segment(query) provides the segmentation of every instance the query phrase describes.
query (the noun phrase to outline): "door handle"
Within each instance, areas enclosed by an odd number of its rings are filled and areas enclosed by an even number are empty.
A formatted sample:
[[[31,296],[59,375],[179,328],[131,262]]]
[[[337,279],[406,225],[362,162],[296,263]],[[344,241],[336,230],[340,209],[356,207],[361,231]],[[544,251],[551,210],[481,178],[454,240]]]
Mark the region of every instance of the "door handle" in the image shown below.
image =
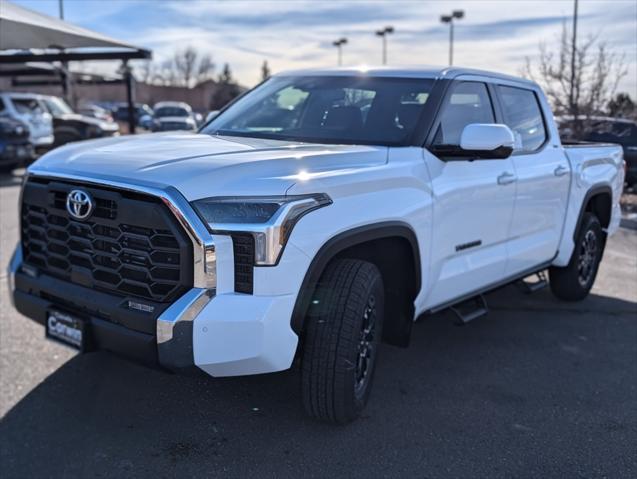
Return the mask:
[[[517,180],[517,176],[513,174],[508,172],[505,172],[500,175],[499,175],[497,179],[497,183],[500,185],[505,185],[513,183]]]
[[[562,165],[561,165],[554,169],[554,175],[558,177],[566,175],[569,171],[569,169]]]

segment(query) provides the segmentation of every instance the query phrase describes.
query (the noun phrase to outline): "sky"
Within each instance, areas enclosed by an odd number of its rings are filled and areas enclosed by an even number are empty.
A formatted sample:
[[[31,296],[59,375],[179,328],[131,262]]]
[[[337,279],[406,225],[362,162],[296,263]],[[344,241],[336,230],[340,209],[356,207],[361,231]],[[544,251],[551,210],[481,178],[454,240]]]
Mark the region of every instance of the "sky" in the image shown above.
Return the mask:
[[[396,32],[388,37],[388,64],[393,65],[410,64],[447,65],[449,26],[440,23],[439,16],[461,8],[466,16],[457,22],[455,28],[454,65],[493,70],[511,74],[519,74],[527,57],[537,57],[539,43],[556,44],[564,21],[571,22],[574,0],[436,0],[375,0],[133,0],[64,0],[65,20],[129,43],[152,49],[154,59],[160,62],[172,55],[174,51],[190,45],[212,55],[219,71],[226,61],[240,83],[250,88],[260,80],[262,63],[266,59],[272,71],[310,67],[334,66],[337,61],[337,52],[332,42],[342,37],[349,39],[343,50],[343,65],[380,64],[382,57],[381,39],[374,35],[375,31],[390,24]],[[628,70],[619,88],[637,98],[637,0],[579,0],[578,38],[595,35],[618,55],[624,55]],[[58,16],[58,0],[10,0],[16,4],[54,16]]]

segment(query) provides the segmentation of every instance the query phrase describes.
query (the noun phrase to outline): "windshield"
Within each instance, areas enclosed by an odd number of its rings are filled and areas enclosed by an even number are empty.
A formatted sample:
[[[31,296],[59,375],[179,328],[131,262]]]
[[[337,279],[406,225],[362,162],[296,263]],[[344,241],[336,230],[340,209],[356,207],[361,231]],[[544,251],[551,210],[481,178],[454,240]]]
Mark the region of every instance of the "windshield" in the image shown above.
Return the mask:
[[[285,76],[272,78],[243,97],[211,121],[201,132],[210,134],[336,144],[403,145],[408,141],[414,131],[430,92],[434,80],[426,79],[389,78],[358,76],[342,76]]]
[[[67,114],[72,114],[73,112],[69,105],[65,103],[62,99],[53,97],[55,98],[45,98],[44,101],[50,113],[55,116],[59,116]]]
[[[189,112],[185,108],[179,107],[162,107],[155,109],[155,117],[185,117],[189,116]]]

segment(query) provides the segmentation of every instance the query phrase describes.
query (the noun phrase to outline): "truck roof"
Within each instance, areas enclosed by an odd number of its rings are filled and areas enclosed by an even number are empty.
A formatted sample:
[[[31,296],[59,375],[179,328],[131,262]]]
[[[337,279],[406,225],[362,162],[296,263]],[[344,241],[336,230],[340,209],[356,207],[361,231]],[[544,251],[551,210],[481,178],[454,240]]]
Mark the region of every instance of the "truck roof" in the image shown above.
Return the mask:
[[[499,79],[518,82],[536,86],[536,82],[523,78],[485,70],[460,67],[420,66],[374,66],[360,65],[359,66],[328,68],[321,68],[301,69],[281,72],[274,76],[307,75],[346,76],[363,74],[374,77],[395,77],[418,78],[447,78],[451,79],[461,75],[477,75],[491,77],[495,79]]]

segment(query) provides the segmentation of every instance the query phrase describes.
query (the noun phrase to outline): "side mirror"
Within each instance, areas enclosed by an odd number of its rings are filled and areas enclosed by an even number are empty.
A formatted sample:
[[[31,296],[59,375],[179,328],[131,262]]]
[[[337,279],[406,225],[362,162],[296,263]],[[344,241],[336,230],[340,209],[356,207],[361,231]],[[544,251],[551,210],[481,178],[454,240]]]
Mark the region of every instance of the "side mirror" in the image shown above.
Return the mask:
[[[478,158],[492,158],[503,159],[507,158],[512,154],[515,144],[515,138],[513,133],[508,126],[501,124],[480,124],[479,123],[466,125],[462,132],[460,142],[460,148],[468,156],[474,156]]]

